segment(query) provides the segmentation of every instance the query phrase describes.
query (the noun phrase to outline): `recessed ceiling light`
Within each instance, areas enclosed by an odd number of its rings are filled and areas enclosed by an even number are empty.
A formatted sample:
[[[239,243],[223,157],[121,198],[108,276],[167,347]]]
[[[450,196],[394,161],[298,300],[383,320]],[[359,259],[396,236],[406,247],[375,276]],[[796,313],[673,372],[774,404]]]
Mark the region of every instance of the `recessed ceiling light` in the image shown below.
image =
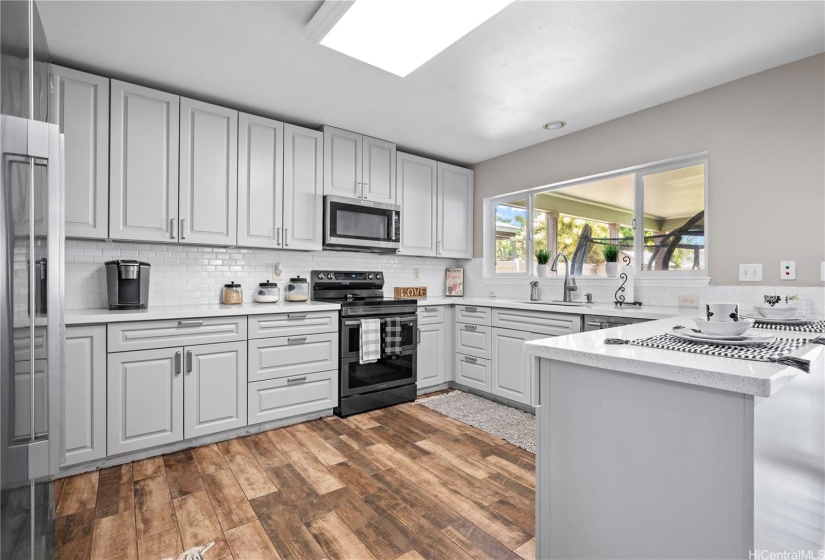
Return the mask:
[[[552,121],[543,125],[543,129],[544,128],[548,130],[557,130],[562,128],[567,125],[565,121]]]
[[[328,33],[320,40],[320,44],[402,77],[408,74],[435,56],[510,4],[512,0],[357,0],[341,17]]]

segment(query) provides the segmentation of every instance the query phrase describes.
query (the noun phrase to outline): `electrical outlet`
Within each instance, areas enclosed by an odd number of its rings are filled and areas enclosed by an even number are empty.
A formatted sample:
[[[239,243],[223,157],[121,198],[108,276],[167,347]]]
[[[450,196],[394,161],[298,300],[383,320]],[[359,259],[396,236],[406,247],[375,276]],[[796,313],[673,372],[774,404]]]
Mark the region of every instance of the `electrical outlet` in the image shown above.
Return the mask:
[[[698,308],[698,296],[694,294],[679,294],[678,297],[678,307],[694,308]]]
[[[418,268],[413,268],[413,279],[417,281],[418,280],[420,280],[420,269]]]
[[[276,279],[280,279],[282,273],[281,262],[276,262],[273,268],[273,278]]]
[[[762,264],[739,264],[739,281],[746,281],[751,282],[762,281]]]
[[[780,261],[780,280],[796,280],[796,270],[795,261]]]
[[[489,297],[492,298],[496,298],[496,292],[493,290],[492,289],[489,293]]]

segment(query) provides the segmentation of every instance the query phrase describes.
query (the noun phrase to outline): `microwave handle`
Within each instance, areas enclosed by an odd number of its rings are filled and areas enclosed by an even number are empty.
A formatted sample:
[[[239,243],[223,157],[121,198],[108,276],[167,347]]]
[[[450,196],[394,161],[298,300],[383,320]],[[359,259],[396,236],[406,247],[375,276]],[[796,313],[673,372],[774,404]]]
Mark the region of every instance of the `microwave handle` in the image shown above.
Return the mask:
[[[390,226],[391,241],[400,241],[399,237],[400,213],[399,211],[392,211],[390,218],[391,223]]]

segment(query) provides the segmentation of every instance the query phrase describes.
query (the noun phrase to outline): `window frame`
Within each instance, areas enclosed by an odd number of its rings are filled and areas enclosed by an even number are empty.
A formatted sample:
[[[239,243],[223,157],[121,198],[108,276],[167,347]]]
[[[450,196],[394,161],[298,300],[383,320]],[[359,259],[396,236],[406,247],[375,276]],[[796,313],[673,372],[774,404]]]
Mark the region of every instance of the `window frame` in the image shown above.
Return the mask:
[[[482,275],[485,280],[496,279],[539,278],[535,272],[535,259],[533,247],[533,228],[534,195],[572,186],[633,174],[634,178],[634,274],[640,279],[662,284],[669,283],[687,283],[701,285],[709,283],[708,269],[710,252],[709,211],[709,163],[708,152],[701,152],[621,169],[494,196],[483,199],[482,249],[483,253]],[[644,176],[700,164],[704,165],[704,252],[705,270],[642,270],[644,250],[644,220],[636,219],[644,214]],[[520,199],[527,199],[526,272],[496,272],[495,229],[495,205]],[[574,275],[578,280],[615,281],[615,278],[592,275]]]

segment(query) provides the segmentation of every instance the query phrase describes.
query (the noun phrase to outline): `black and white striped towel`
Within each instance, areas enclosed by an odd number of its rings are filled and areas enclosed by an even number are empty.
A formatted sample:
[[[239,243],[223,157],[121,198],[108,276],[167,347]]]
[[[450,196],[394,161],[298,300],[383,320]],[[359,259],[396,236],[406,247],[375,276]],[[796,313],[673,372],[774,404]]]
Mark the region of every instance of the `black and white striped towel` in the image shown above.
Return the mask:
[[[693,342],[668,334],[662,334],[647,338],[629,341],[629,344],[641,346],[687,352],[691,353],[739,359],[777,363],[798,368],[809,372],[809,360],[791,357],[788,355],[813,340],[802,338],[789,339],[779,338],[772,342],[756,346],[725,346]]]
[[[373,363],[380,359],[381,355],[381,319],[361,319],[360,337],[359,360],[359,364],[366,364]]]
[[[402,348],[401,319],[397,317],[388,317],[385,321],[384,348],[384,351],[387,356],[393,356],[401,354]]]
[[[792,323],[764,323],[759,321],[759,319],[755,319],[754,327],[765,329],[790,331],[799,332],[808,332],[825,333],[825,320],[819,321],[814,321],[806,323],[790,322]]]

